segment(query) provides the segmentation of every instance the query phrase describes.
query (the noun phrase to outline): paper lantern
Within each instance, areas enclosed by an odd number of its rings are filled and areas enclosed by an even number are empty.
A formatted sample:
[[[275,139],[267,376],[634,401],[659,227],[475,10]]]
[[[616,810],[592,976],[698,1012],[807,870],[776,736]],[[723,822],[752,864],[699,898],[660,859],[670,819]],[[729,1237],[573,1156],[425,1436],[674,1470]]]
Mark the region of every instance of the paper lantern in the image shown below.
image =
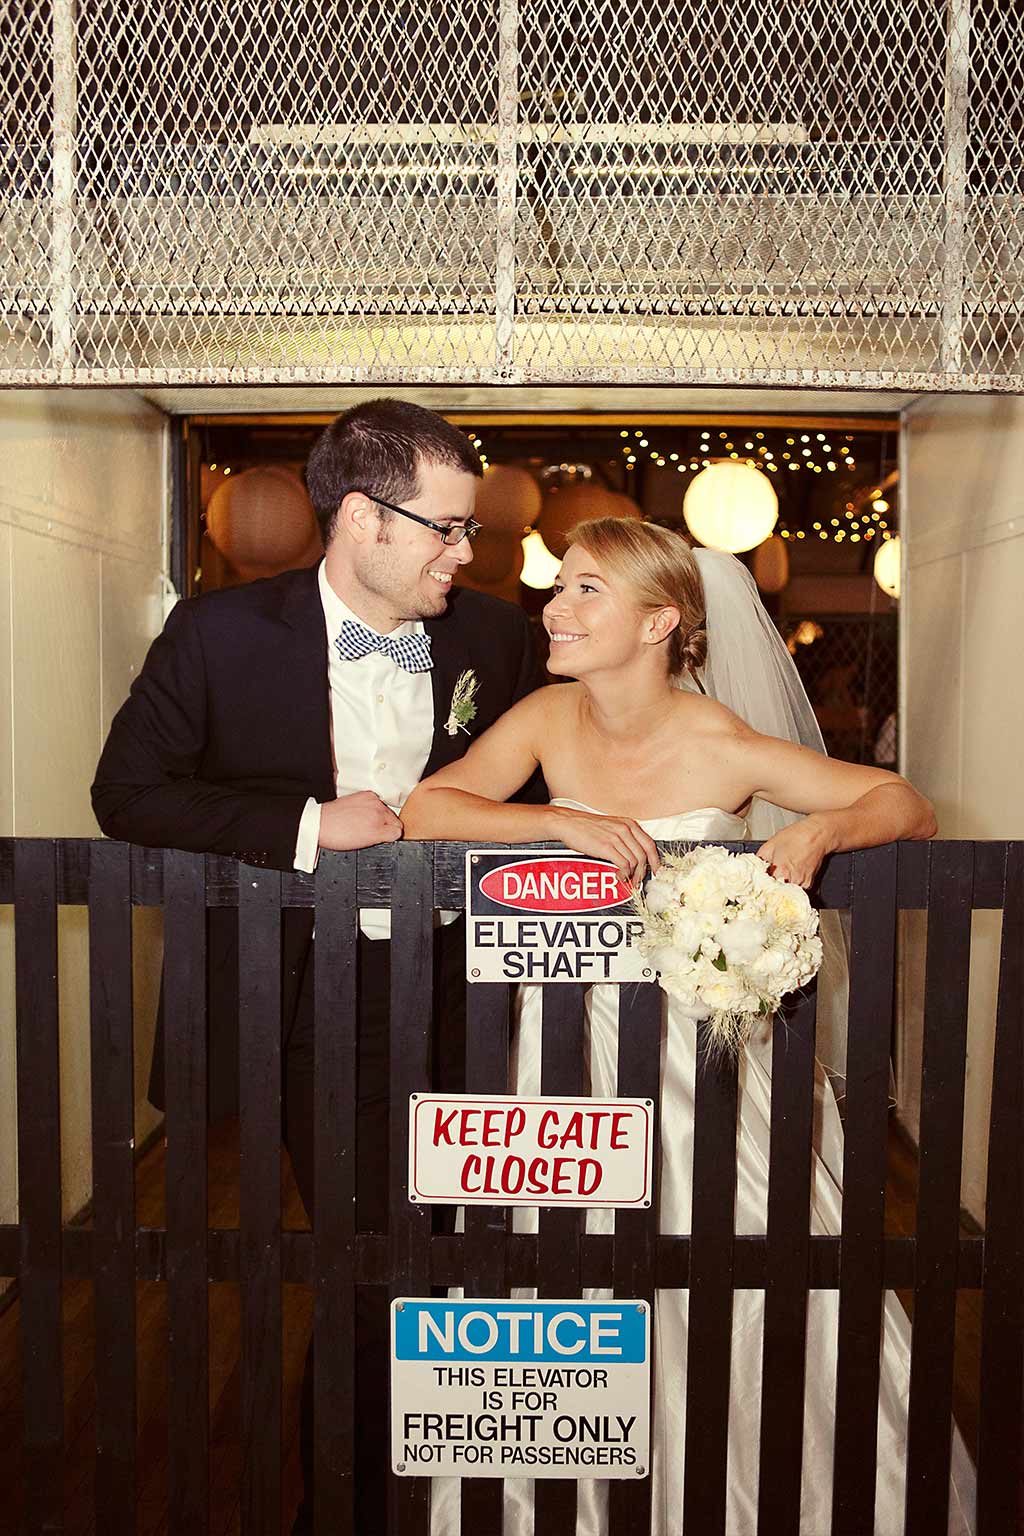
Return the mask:
[[[741,463],[721,462],[710,465],[697,474],[687,487],[683,504],[684,518],[692,534],[705,546],[733,553],[745,552],[759,545],[772,533],[778,517],[778,498],[769,478],[758,469]]]
[[[200,465],[200,500],[201,508],[205,511],[208,507],[214,493],[230,476],[222,464],[205,464]]]
[[[583,481],[564,487],[554,487],[546,493],[537,526],[549,551],[560,560],[565,554],[569,535],[580,522],[598,517],[621,517],[625,515],[623,503],[629,500],[593,481]]]
[[[754,557],[753,572],[757,584],[760,590],[769,594],[780,593],[789,581],[789,563],[787,543],[777,535],[773,535],[757,547]]]
[[[319,528],[305,488],[293,472],[279,465],[256,466],[229,478],[214,491],[207,512],[207,532],[213,546],[242,579],[251,579],[314,563],[322,552]]]
[[[552,586],[562,562],[549,551],[540,532],[535,528],[522,542],[524,564],[520,579],[522,583],[536,590],[546,591]]]
[[[520,539],[540,515],[542,504],[542,493],[532,474],[520,465],[489,465],[477,490],[474,515],[487,532],[503,533]]]
[[[629,496],[621,492],[610,493],[610,498],[615,504],[615,515],[628,518],[641,519],[643,515],[640,506]]]
[[[473,559],[471,563],[459,567],[458,576],[464,577],[468,585],[488,584],[505,581],[513,570],[521,553],[522,536],[515,533],[488,533],[485,528],[473,542]]]
[[[874,579],[885,593],[895,599],[899,599],[901,591],[901,540],[898,535],[883,542],[877,547],[873,564]]]
[[[455,583],[517,604],[521,602],[520,577],[524,563],[523,540],[514,539],[512,560],[504,575],[493,579],[480,579],[476,558],[471,564],[460,566],[455,576]]]

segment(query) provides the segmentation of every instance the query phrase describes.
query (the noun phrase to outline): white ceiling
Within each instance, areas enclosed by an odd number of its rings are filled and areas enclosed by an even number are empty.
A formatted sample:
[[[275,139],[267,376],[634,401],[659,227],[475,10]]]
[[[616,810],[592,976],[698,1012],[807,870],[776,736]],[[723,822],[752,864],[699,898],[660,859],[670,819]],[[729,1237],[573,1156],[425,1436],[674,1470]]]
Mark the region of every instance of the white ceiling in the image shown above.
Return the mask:
[[[794,389],[596,385],[534,386],[406,386],[382,384],[351,386],[248,386],[148,388],[138,393],[168,415],[300,414],[337,413],[362,400],[382,395],[405,399],[442,411],[573,412],[682,412],[702,414],[749,413],[808,415],[864,415],[895,414],[918,397],[906,392]]]

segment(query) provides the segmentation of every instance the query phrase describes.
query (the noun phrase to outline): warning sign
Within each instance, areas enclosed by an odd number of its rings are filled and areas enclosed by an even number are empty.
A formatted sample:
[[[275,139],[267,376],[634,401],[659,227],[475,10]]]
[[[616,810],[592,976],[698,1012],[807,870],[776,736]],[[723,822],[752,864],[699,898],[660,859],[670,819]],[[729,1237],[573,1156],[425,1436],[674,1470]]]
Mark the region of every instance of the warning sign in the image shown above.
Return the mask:
[[[643,925],[632,906],[630,889],[609,862],[571,852],[479,849],[467,852],[467,976],[471,981],[622,982],[651,980],[654,973],[635,945]]]
[[[415,1094],[410,1097],[409,1194],[413,1200],[429,1203],[524,1206],[631,1207],[650,1205],[653,1111],[651,1100],[493,1096]]]
[[[398,1475],[634,1478],[649,1475],[650,1323],[648,1304],[635,1300],[581,1301],[448,1300],[399,1299],[392,1303],[392,1465]]]

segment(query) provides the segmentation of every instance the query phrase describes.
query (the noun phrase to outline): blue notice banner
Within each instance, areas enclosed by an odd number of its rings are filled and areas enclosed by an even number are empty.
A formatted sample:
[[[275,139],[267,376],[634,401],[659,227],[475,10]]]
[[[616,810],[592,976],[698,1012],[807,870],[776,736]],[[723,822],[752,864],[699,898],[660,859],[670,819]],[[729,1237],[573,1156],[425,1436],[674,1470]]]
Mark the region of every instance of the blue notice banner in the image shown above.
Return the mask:
[[[574,1302],[417,1300],[407,1299],[394,1305],[395,1360],[462,1363],[515,1362],[571,1366],[583,1364],[640,1364],[647,1360],[647,1308],[642,1303],[614,1301]]]

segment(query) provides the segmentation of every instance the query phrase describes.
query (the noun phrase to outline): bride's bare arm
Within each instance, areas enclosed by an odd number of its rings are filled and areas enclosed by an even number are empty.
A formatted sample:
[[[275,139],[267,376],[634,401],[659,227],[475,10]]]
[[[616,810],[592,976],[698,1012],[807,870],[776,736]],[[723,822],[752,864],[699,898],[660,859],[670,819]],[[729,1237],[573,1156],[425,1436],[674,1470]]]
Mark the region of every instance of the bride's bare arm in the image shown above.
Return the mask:
[[[831,853],[869,847],[904,839],[924,839],[934,836],[937,827],[932,806],[906,779],[885,770],[824,757],[810,749],[745,731],[738,739],[740,751],[747,761],[755,794],[785,809],[804,813],[804,819],[774,835],[759,851],[778,875],[802,885],[810,884],[823,858]]]
[[[504,804],[530,778],[540,763],[539,741],[549,709],[543,695],[551,690],[541,688],[515,705],[470,746],[464,757],[419,783],[400,811],[406,838],[499,841],[540,841],[559,836],[553,822],[558,813],[548,805]]]
[[[657,846],[636,823],[626,818],[593,815],[567,807],[505,803],[543,763],[543,741],[551,741],[565,725],[558,695],[561,688],[541,688],[518,703],[473,743],[463,758],[418,784],[400,811],[406,838],[515,843],[554,840],[585,854],[610,859],[625,879],[642,880],[647,866],[658,868]]]

